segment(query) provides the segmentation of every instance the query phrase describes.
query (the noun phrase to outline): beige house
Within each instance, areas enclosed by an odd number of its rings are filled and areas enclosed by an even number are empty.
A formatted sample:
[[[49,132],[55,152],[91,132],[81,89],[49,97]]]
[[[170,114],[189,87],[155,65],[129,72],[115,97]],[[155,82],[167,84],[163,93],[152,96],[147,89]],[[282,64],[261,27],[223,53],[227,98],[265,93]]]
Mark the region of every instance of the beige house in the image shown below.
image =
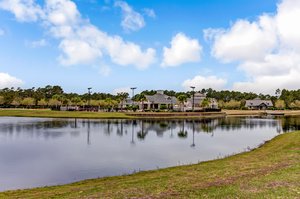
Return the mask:
[[[206,95],[206,94],[199,93],[195,93],[194,96],[194,110],[199,110],[203,108],[202,106],[201,108],[202,101],[207,98]],[[192,110],[193,104],[193,97],[189,97],[191,98],[188,98],[186,103],[184,104],[185,108],[185,110]],[[209,107],[207,108],[218,108],[218,104],[217,100],[213,98],[209,98],[208,101],[209,99]]]
[[[146,101],[142,103],[138,104],[140,105],[140,109],[159,110],[163,108],[172,109],[177,106],[177,101],[176,97],[172,96],[165,95],[163,90],[158,90],[156,94],[152,95],[145,95],[146,99]],[[143,106],[145,107],[142,107]]]

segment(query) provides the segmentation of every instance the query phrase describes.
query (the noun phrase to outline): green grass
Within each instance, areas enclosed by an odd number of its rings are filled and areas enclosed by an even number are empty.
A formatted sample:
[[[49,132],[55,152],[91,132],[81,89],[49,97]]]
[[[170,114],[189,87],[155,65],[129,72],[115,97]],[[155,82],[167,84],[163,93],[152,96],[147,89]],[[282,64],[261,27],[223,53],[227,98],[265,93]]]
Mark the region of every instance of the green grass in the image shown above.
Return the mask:
[[[150,119],[187,119],[212,118],[223,117],[226,116],[219,113],[205,113],[197,115],[187,115],[187,113],[176,112],[172,113],[139,113],[141,112],[133,113],[111,112],[96,112],[74,111],[53,111],[49,109],[0,109],[0,116],[4,116],[27,117],[37,117],[60,118],[79,118],[102,119],[135,119],[139,118]]]
[[[255,150],[236,155],[223,159],[205,162],[193,165],[175,167],[153,171],[147,171],[125,176],[110,177],[83,181],[66,185],[15,191],[11,191],[0,193],[0,197],[5,198],[300,198],[300,132],[293,132],[280,135]]]
[[[102,119],[127,119],[134,118],[123,113],[111,112],[87,112],[81,111],[83,112],[75,111],[54,111],[47,109],[40,109],[42,110],[34,109],[4,109],[0,110],[0,116],[5,116],[26,117],[39,117],[60,118],[81,118]]]

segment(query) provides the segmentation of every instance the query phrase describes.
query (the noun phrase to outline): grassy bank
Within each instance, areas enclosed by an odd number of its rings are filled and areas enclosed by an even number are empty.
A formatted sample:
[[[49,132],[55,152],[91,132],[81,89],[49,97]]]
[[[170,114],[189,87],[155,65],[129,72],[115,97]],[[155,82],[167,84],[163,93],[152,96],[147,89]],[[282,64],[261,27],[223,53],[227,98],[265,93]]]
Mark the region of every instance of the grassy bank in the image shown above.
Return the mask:
[[[75,111],[77,112],[67,111],[54,111],[47,109],[38,110],[36,109],[4,109],[0,110],[0,116],[5,116],[26,117],[38,117],[59,118],[81,118],[102,119],[126,119],[133,118],[133,117],[125,115],[124,113],[108,112],[81,112]]]
[[[300,116],[300,110],[221,110],[226,113],[227,116],[238,116],[236,117],[243,116],[259,116],[264,113],[275,114],[281,113],[285,115],[286,116]]]
[[[192,113],[176,112],[172,113],[164,112],[146,112],[125,113],[117,112],[101,112],[67,111],[52,111],[48,109],[38,110],[40,109],[0,109],[0,116],[5,116],[28,117],[38,117],[61,118],[80,118],[103,119],[131,119],[136,118],[153,119],[157,118],[168,119],[183,119],[190,118],[188,119],[207,118],[213,118],[224,117],[226,113],[215,112],[217,113]]]
[[[126,176],[110,177],[83,181],[67,185],[41,188],[26,190],[12,191],[0,193],[0,197],[7,198],[276,198],[296,198],[300,196],[300,132],[294,132],[281,135],[253,151],[240,154],[223,159],[211,161],[193,165],[176,167],[153,171],[143,172]]]

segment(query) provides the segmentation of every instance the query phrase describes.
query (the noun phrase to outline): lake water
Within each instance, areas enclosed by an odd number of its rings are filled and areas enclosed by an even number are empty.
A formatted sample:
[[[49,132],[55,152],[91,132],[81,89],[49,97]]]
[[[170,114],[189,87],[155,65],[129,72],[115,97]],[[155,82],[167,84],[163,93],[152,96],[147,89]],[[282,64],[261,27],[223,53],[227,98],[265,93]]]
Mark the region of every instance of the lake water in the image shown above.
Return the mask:
[[[127,174],[142,170],[148,170],[192,163],[214,159],[245,151],[255,147],[283,132],[299,129],[300,125],[300,118],[265,119],[261,118],[232,118],[197,120],[104,120],[70,119],[28,118],[6,117],[0,117],[0,191],[7,190],[68,183],[86,179],[107,176]]]

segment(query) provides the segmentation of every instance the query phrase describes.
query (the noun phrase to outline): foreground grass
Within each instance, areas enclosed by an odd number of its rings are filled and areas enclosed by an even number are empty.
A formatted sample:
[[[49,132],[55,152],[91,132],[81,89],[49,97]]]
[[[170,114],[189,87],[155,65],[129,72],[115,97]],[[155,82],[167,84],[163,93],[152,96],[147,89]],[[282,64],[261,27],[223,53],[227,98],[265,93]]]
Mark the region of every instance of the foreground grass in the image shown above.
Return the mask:
[[[18,109],[0,109],[0,116],[5,116],[26,117],[39,117],[60,118],[81,118],[102,119],[128,119],[133,118],[133,117],[123,114],[125,113],[111,112],[87,112],[81,111],[83,112],[75,111],[54,111],[47,109]]]
[[[240,154],[223,159],[206,162],[194,165],[176,167],[153,171],[141,172],[133,175],[112,177],[83,181],[67,185],[6,192],[0,193],[0,197],[7,198],[276,198],[300,198],[300,132],[294,132],[281,135],[253,151]]]

